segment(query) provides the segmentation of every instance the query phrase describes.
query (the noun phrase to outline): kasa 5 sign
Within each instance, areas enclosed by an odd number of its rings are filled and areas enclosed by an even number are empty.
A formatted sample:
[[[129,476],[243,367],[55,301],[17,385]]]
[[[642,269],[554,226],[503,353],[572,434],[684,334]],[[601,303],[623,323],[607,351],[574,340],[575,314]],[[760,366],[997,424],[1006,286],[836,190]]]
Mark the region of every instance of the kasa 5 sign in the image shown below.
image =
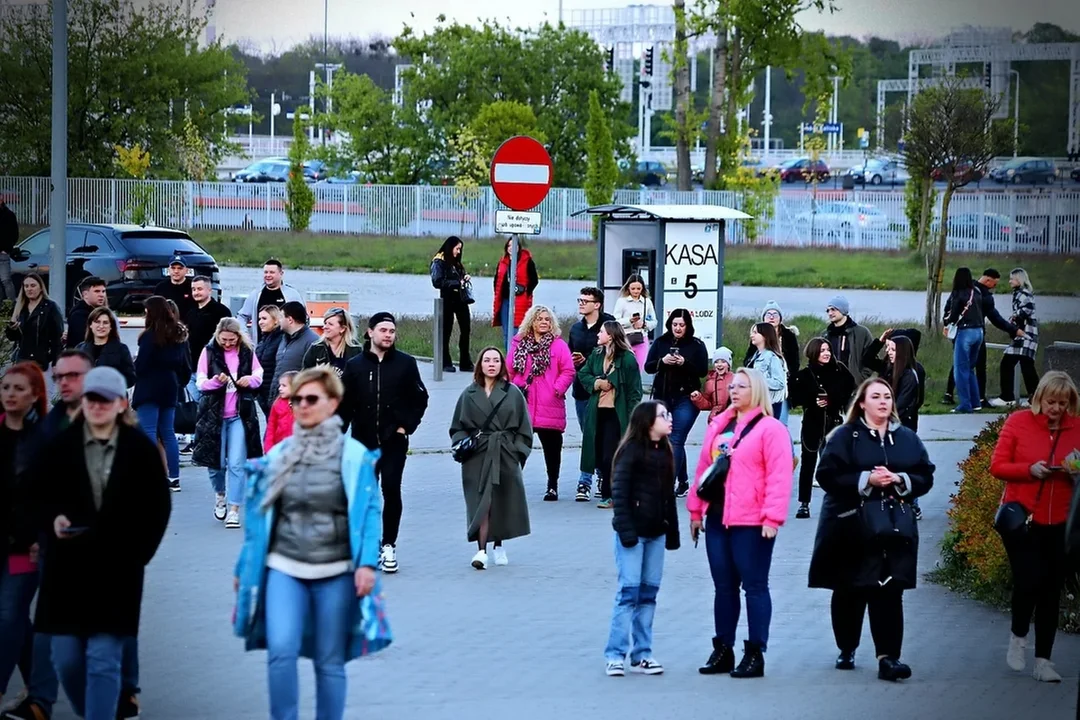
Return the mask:
[[[665,247],[663,305],[665,323],[671,311],[682,308],[689,311],[693,317],[696,337],[702,340],[710,352],[716,347],[717,318],[720,312],[719,303],[721,223],[668,223],[665,227]]]

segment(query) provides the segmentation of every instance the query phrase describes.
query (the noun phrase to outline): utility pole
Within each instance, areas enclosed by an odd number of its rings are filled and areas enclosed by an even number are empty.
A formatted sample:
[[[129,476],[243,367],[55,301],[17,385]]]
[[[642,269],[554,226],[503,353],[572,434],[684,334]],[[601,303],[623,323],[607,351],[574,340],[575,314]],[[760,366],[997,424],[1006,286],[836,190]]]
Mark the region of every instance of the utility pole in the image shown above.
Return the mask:
[[[767,164],[767,160],[770,154],[772,114],[771,113],[771,66],[767,66],[765,80],[764,115],[763,123],[764,127],[764,163]]]
[[[332,101],[333,73],[342,68],[343,64],[317,63],[316,67],[324,70],[326,74],[327,94],[326,100],[324,106],[327,116],[332,112]],[[320,127],[320,135],[324,147],[326,143],[326,132]]]
[[[68,56],[67,0],[54,0],[52,18],[53,27],[52,68],[51,166],[50,219],[50,249],[49,290],[62,315],[66,317],[66,305],[68,301],[66,285],[66,228],[67,194],[68,90],[67,66]]]
[[[1008,73],[1016,75],[1016,81],[1015,100],[1013,137],[1014,143],[1014,157],[1018,156],[1019,119],[1020,75],[1018,70],[1010,69]]]

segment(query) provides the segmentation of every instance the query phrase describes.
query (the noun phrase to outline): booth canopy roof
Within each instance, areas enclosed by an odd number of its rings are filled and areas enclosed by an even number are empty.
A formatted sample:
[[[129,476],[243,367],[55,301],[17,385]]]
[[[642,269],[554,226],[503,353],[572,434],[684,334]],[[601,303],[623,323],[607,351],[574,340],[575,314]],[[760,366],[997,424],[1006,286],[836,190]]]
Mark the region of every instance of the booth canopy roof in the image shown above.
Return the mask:
[[[584,214],[618,216],[647,216],[653,219],[709,222],[714,221],[751,219],[749,215],[738,210],[716,205],[640,205],[607,204],[590,207],[579,211],[573,215]]]

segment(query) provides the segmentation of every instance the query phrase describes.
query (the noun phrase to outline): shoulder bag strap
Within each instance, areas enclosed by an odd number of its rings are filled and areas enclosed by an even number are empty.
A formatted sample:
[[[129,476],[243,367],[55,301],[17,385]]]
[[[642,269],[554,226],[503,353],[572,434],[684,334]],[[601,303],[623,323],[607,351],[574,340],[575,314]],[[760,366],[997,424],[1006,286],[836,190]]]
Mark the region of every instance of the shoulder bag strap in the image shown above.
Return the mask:
[[[740,442],[753,428],[760,420],[764,418],[764,412],[763,412],[751,420],[739,435],[733,442],[731,447],[733,451],[738,446]]]
[[[1028,516],[1029,523],[1033,517],[1046,485],[1047,479],[1044,478],[1040,483],[1039,489],[1036,496],[1034,506]],[[1060,430],[1055,434],[1049,456],[1048,461],[1052,462],[1061,434]]]

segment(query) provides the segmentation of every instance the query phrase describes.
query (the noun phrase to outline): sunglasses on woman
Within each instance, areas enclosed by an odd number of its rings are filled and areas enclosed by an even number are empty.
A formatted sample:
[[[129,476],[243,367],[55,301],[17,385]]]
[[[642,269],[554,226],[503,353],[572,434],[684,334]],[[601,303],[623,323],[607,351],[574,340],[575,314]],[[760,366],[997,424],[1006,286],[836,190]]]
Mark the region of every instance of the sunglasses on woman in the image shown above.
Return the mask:
[[[306,406],[308,405],[313,406],[318,404],[323,398],[323,396],[314,394],[310,395],[294,395],[290,400],[290,406]]]

